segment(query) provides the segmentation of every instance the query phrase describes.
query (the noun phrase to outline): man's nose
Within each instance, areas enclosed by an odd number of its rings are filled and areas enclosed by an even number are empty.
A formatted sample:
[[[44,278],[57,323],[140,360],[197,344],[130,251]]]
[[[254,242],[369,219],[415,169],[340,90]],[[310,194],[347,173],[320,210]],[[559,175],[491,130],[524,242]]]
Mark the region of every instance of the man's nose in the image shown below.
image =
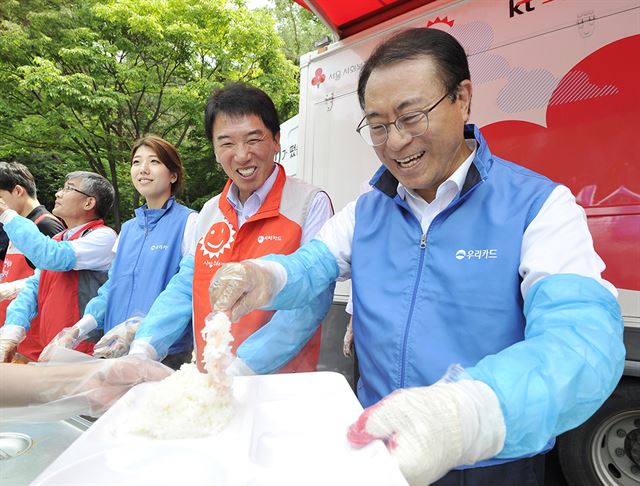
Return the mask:
[[[388,127],[387,139],[386,144],[388,148],[395,151],[400,149],[410,143],[413,137],[409,134],[405,132],[398,129],[394,124],[390,124]]]
[[[248,159],[250,154],[250,148],[248,144],[243,143],[239,143],[236,147],[234,154],[234,158],[235,157],[237,161],[244,161]]]

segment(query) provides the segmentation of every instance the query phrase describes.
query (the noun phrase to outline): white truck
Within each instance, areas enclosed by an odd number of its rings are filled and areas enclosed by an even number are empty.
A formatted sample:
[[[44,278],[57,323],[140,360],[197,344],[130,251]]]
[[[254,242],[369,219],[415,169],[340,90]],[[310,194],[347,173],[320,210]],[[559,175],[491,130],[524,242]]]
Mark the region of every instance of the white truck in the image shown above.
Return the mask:
[[[557,451],[564,474],[569,485],[640,485],[640,138],[634,131],[640,110],[639,63],[640,59],[640,2],[636,0],[495,0],[443,1],[421,2],[390,2],[399,14],[385,10],[386,21],[378,23],[363,15],[371,26],[301,57],[299,118],[284,125],[282,161],[288,171],[328,191],[337,210],[355,198],[380,164],[374,153],[354,131],[362,116],[356,93],[358,74],[366,57],[379,42],[395,30],[411,27],[431,27],[446,30],[457,38],[468,53],[474,91],[471,122],[481,127],[493,152],[542,173],[569,186],[586,212],[597,250],[607,265],[604,277],[616,285],[625,321],[625,343],[628,350],[624,376],[614,394],[586,424],[559,437]],[[350,292],[348,284],[339,284],[336,290],[334,306],[325,323],[326,343],[338,353],[347,317],[342,310]],[[305,2],[339,34],[347,32],[353,22],[338,30],[336,2],[312,0]],[[354,8],[367,2],[346,2],[345,8]]]

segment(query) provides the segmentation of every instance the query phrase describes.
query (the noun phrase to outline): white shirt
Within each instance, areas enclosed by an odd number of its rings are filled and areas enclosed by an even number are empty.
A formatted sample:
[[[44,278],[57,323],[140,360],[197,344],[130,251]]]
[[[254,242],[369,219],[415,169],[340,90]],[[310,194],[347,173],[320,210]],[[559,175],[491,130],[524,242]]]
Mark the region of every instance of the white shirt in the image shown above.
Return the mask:
[[[64,234],[63,241],[66,241],[71,245],[76,256],[76,261],[73,270],[84,270],[107,271],[110,267],[113,259],[115,255],[112,249],[117,237],[116,231],[108,227],[102,227],[94,229],[85,235],[72,241],[67,241],[71,237],[85,225],[86,223],[70,229]]]
[[[560,185],[553,190],[536,216],[525,230],[522,241],[519,273],[522,279],[521,292],[524,300],[529,288],[544,276],[561,273],[570,273],[593,278],[603,285],[616,297],[618,293],[612,284],[600,277],[605,267],[604,263],[594,250],[592,238],[587,226],[586,214],[568,188]],[[475,150],[456,171],[438,187],[435,199],[429,204],[412,191],[398,184],[398,194],[405,199],[410,209],[421,224],[422,229],[425,234],[435,216],[448,206],[461,190],[469,168],[475,154]],[[317,237],[326,244],[336,258],[340,272],[339,280],[349,279],[353,233],[354,233],[356,200],[350,203],[324,225]]]
[[[247,198],[244,204],[241,203],[238,196],[238,188],[233,182],[227,195],[227,199],[236,212],[238,219],[238,226],[240,227],[259,210],[273,186],[276,180],[280,167],[276,165],[272,173],[265,181],[262,186]],[[306,218],[302,227],[301,244],[304,244],[314,238],[323,225],[333,214],[333,207],[327,194],[323,192],[318,192],[312,201]]]

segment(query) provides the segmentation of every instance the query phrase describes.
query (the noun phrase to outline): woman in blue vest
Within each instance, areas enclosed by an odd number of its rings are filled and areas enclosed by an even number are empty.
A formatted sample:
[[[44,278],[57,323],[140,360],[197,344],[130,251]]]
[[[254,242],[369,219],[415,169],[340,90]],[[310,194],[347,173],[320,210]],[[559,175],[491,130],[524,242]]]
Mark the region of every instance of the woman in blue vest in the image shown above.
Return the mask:
[[[116,255],[109,273],[109,280],[98,290],[98,295],[87,304],[84,315],[75,325],[60,332],[44,350],[40,358],[46,360],[56,345],[72,349],[80,342],[96,334],[96,330],[102,330],[105,334],[95,347],[94,356],[111,358],[126,354],[137,330],[139,322],[179,268],[180,261],[192,242],[194,236],[196,213],[176,201],[175,195],[181,188],[184,173],[181,159],[175,147],[163,139],[154,135],[147,135],[134,143],[131,150],[131,176],[134,187],[145,198],[145,204],[135,210],[135,217],[124,224],[114,247]],[[167,357],[155,356],[158,360],[165,358],[163,363],[175,368],[190,360],[193,346],[192,330],[189,326],[181,337],[169,348]]]

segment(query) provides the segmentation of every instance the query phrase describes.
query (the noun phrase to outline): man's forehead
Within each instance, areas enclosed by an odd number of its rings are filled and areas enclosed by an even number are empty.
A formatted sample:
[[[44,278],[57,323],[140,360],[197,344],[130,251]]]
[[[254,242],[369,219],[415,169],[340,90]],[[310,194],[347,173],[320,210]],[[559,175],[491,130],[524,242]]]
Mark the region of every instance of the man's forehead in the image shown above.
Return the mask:
[[[254,114],[231,114],[221,113],[216,118],[212,130],[214,138],[237,137],[248,136],[254,134],[262,134],[270,132],[259,116]]]
[[[67,179],[65,182],[70,186],[77,187],[79,187],[81,184],[83,179],[81,178],[76,177],[76,178]]]

